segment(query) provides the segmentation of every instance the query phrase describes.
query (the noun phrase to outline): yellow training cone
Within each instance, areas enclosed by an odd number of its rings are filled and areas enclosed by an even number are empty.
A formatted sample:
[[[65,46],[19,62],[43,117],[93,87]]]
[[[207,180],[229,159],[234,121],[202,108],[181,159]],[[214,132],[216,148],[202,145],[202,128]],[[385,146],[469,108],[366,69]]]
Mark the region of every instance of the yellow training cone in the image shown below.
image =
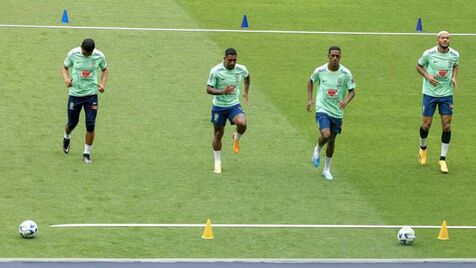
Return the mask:
[[[438,237],[439,240],[449,240],[447,225],[446,221],[443,221],[443,223],[440,230]]]
[[[203,239],[207,239],[209,240],[214,238],[212,229],[211,225],[211,221],[212,220],[208,219],[206,224],[205,227],[202,237]]]

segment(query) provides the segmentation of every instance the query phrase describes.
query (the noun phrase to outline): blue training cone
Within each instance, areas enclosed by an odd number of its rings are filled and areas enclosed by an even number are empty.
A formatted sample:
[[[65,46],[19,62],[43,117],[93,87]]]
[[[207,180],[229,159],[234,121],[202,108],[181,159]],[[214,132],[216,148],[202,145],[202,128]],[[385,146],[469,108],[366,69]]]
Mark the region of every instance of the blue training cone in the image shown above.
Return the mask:
[[[69,22],[67,10],[65,9],[63,13],[61,22],[64,24],[68,24]]]
[[[422,30],[422,22],[421,18],[418,18],[416,29],[417,32],[421,32]]]
[[[244,15],[243,18],[241,26],[243,28],[248,28],[248,24],[247,15]]]

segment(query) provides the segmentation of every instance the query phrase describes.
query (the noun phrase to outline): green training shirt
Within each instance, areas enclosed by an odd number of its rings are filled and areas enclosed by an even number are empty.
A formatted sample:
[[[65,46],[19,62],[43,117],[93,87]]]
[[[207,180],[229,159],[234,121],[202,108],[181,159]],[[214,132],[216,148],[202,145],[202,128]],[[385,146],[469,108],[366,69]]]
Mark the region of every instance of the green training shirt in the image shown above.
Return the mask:
[[[223,90],[226,86],[231,85],[235,87],[234,92],[228,94],[220,95],[214,95],[213,101],[213,105],[221,107],[230,107],[239,103],[240,89],[240,81],[244,78],[248,77],[249,73],[247,69],[244,65],[236,64],[234,69],[230,70],[226,68],[222,62],[211,69],[208,80],[207,85],[215,88],[219,90]]]
[[[339,107],[339,102],[345,99],[346,92],[352,89],[355,89],[355,82],[350,70],[340,64],[338,71],[332,71],[328,69],[328,63],[315,69],[310,78],[314,85],[317,81],[319,84],[316,96],[316,112],[322,112],[336,118],[343,118],[343,111]]]
[[[438,85],[434,86],[425,78],[423,78],[423,94],[434,97],[441,97],[450,96],[453,94],[451,78],[452,78],[452,72],[454,67],[458,66],[459,62],[459,53],[455,50],[450,47],[448,52],[444,53],[438,51],[438,45],[432,48],[425,51],[418,61],[419,65],[424,67],[427,73],[435,76],[435,79],[439,81]]]
[[[104,54],[101,51],[94,49],[92,54],[86,58],[81,52],[81,48],[77,47],[70,51],[64,61],[64,66],[71,70],[72,85],[69,89],[69,96],[83,96],[96,95],[98,92],[98,76],[99,70],[106,70],[107,64]]]

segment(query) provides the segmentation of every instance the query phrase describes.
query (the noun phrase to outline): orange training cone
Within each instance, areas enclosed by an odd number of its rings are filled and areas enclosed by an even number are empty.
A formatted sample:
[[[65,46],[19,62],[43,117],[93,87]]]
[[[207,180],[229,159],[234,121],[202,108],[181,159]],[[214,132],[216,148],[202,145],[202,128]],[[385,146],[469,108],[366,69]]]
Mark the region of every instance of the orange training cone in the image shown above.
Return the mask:
[[[449,240],[447,225],[446,221],[443,221],[443,223],[440,230],[438,237],[439,240]]]
[[[202,238],[205,239],[209,240],[214,239],[213,233],[211,225],[211,221],[212,220],[208,219],[203,233]]]

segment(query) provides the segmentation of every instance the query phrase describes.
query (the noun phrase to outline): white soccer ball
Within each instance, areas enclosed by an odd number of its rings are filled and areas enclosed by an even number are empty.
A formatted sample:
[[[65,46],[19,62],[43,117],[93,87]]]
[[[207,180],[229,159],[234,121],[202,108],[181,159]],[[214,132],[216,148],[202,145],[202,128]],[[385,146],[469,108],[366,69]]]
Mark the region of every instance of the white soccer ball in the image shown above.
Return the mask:
[[[400,242],[400,244],[404,245],[408,245],[413,244],[416,238],[416,235],[414,230],[410,227],[406,226],[407,227],[402,227],[399,231],[397,237]]]
[[[37,225],[34,221],[30,220],[26,220],[21,223],[19,227],[19,234],[24,238],[34,238],[38,230],[38,226]]]

